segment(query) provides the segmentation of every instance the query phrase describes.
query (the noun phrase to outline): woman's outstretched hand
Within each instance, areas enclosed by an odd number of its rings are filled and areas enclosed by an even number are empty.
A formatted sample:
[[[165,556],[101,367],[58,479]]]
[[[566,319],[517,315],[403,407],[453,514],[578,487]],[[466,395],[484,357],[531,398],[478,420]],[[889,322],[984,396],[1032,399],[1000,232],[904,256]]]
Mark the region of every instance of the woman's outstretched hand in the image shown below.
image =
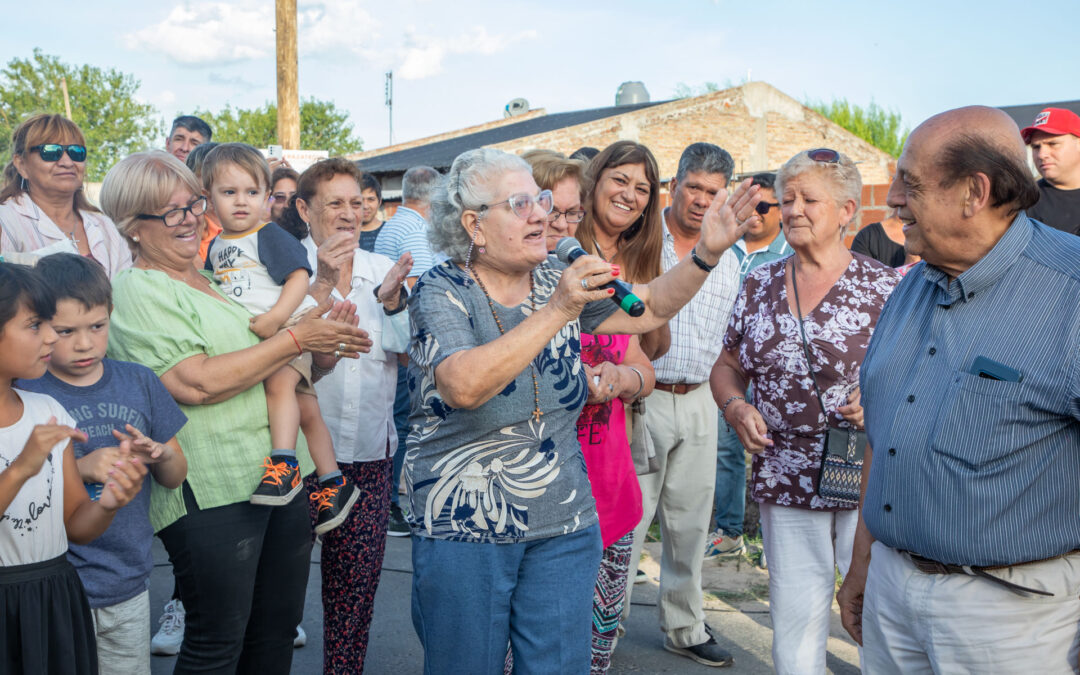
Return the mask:
[[[715,265],[722,254],[737,242],[748,229],[757,204],[761,201],[760,187],[752,185],[752,179],[748,178],[743,181],[730,194],[725,188],[718,192],[703,217],[700,243],[697,249],[698,255],[711,265]]]

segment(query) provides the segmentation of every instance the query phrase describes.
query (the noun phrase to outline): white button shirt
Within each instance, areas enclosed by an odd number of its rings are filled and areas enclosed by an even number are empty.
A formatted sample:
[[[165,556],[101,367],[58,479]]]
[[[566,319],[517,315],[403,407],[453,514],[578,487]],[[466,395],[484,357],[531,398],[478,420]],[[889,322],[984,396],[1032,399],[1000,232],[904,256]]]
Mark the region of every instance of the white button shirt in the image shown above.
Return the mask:
[[[32,265],[41,257],[60,252],[79,253],[77,246],[25,193],[7,200],[0,207],[0,250],[9,261]],[[133,256],[130,248],[111,220],[104,214],[86,211],[80,211],[91,256],[105,268],[107,275],[111,279],[119,272],[132,266]]]
[[[360,328],[368,332],[374,344],[369,353],[360,355],[359,359],[341,359],[333,371],[315,383],[321,411],[331,434],[338,463],[352,463],[382,460],[393,455],[398,444],[393,418],[393,408],[397,378],[397,351],[405,351],[406,345],[394,335],[408,335],[408,310],[386,317],[381,304],[377,304],[373,291],[394,264],[390,259],[358,248],[354,253],[350,293],[343,298],[336,288],[331,295],[335,301],[347,300],[356,304]],[[317,270],[317,247],[310,236],[303,240],[312,269]],[[401,332],[402,321],[406,328]]]

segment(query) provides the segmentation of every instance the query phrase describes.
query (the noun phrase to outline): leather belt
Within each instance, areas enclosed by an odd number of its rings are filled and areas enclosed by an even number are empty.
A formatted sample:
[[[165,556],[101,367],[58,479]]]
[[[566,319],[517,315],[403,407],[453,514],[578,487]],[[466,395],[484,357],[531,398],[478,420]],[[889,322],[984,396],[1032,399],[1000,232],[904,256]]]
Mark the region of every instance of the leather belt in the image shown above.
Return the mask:
[[[675,394],[685,394],[695,390],[704,383],[672,383],[656,382],[653,388]]]
[[[949,564],[938,562],[908,551],[900,550],[898,551],[909,559],[916,569],[925,574],[960,574],[982,578],[1014,592],[1024,592],[1053,597],[1053,593],[1022,586],[989,574],[989,571],[1005,569],[1044,562],[1064,557],[1078,551],[1073,551],[1049,558],[1010,565],[990,566],[985,567]]]

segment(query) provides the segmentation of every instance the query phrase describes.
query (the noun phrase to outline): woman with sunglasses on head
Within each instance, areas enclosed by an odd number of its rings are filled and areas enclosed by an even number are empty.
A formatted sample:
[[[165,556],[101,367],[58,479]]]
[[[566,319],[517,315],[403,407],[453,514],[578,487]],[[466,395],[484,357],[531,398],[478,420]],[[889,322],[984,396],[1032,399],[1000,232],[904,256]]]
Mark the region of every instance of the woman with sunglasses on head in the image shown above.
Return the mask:
[[[664,324],[694,295],[722,254],[742,233],[736,218],[748,219],[759,197],[746,181],[727,202],[723,191],[709,209],[695,259],[689,256],[661,277],[634,287],[646,310],[636,319],[618,310],[604,284],[623,275],[621,269],[595,256],[583,255],[568,266],[549,257],[544,230],[553,207],[551,192],[540,190],[523,159],[494,149],[477,149],[458,156],[434,199],[430,236],[434,248],[445,252],[450,259],[421,276],[409,301],[414,340],[410,348],[409,385],[412,407],[405,468],[413,533],[413,622],[425,650],[425,673],[490,673],[502,670],[509,641],[517,672],[585,673],[590,669],[592,600],[602,549],[601,532],[577,435],[577,420],[590,392],[580,358],[580,334],[639,334]]]
[[[642,349],[638,335],[594,335],[582,332],[581,337],[581,355],[590,394],[577,421],[577,434],[585,461],[599,519],[603,548],[593,601],[591,674],[600,675],[608,671],[624,602],[633,542],[633,530],[642,517],[642,496],[631,454],[627,430],[626,405],[651,393],[655,382],[654,369]],[[575,236],[579,224],[586,214],[582,205],[587,195],[583,163],[550,151],[537,150],[522,155],[531,165],[538,186],[553,193],[553,208],[547,219],[546,239],[549,251],[553,251],[561,238]],[[508,659],[508,671],[513,659]]]
[[[798,153],[779,170],[776,180],[784,231],[793,254],[750,270],[736,302],[721,353],[709,380],[721,414],[753,457],[751,493],[760,506],[764,550],[769,566],[770,613],[774,629],[773,660],[778,674],[824,672],[836,568],[847,573],[857,521],[857,506],[824,499],[816,493],[827,429],[861,429],[864,420],[858,392],[859,370],[882,307],[900,278],[895,271],[870,258],[846,250],[843,234],[858,212],[862,181],[853,160],[833,150],[822,148]],[[753,384],[754,402],[746,401],[747,386]]]
[[[50,253],[69,252],[93,258],[102,264],[110,278],[133,263],[131,252],[110,219],[88,202],[83,189],[87,152],[84,136],[76,123],[60,115],[42,114],[29,118],[16,128],[11,138],[12,158],[4,170],[0,190],[0,250],[9,261],[31,263]]]

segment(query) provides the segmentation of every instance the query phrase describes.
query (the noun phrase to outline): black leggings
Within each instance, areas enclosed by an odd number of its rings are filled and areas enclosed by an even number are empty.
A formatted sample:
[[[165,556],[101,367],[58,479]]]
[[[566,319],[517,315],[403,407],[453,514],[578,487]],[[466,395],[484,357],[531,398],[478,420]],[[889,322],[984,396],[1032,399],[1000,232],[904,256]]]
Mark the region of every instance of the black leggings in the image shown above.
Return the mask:
[[[172,563],[186,611],[185,634],[174,673],[256,673],[263,675],[290,673],[295,628],[301,621],[310,565],[311,528],[305,499],[296,498],[287,506],[269,507],[242,502],[200,511],[187,482],[183,487],[187,515],[159,532]]]

